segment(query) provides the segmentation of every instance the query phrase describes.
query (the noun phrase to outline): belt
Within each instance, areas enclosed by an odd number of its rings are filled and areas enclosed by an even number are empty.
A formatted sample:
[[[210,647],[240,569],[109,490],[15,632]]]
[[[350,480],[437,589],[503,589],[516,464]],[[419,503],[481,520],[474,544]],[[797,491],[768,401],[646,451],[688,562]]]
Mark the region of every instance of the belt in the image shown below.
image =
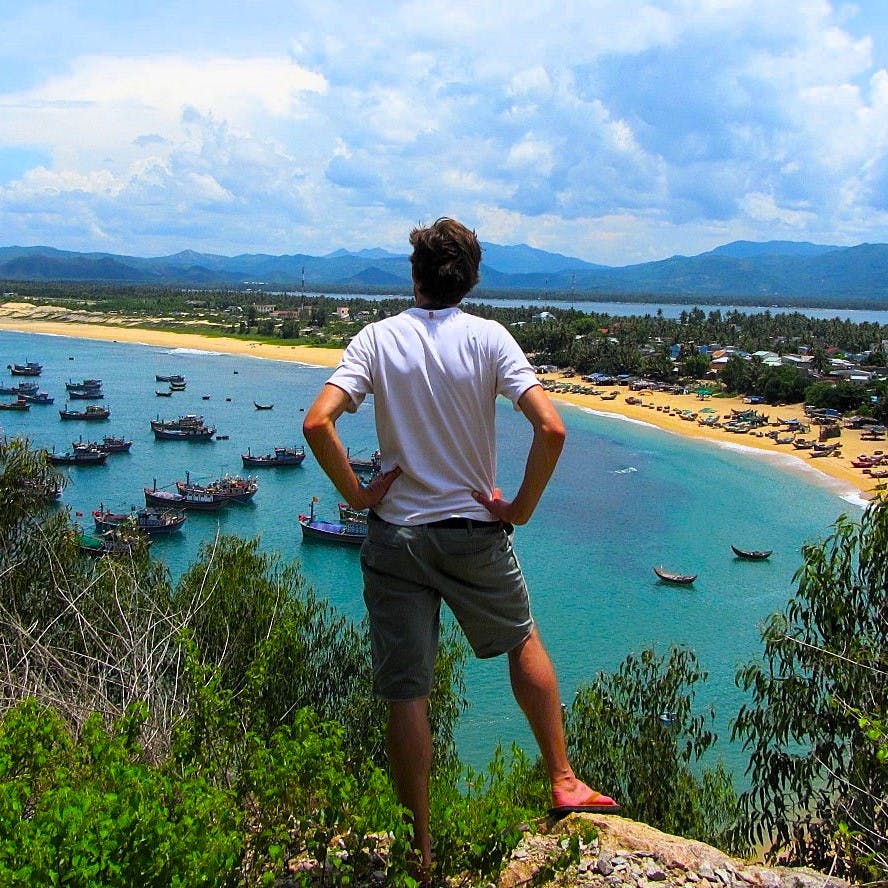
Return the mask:
[[[439,528],[462,529],[483,528],[501,526],[503,522],[497,521],[483,521],[475,519],[463,517],[452,517],[418,525],[419,526]],[[372,510],[370,510],[368,516],[370,520],[383,520]]]
[[[429,527],[444,528],[467,529],[500,526],[501,521],[482,521],[474,519],[462,517],[453,517],[432,522],[428,522],[424,526]]]

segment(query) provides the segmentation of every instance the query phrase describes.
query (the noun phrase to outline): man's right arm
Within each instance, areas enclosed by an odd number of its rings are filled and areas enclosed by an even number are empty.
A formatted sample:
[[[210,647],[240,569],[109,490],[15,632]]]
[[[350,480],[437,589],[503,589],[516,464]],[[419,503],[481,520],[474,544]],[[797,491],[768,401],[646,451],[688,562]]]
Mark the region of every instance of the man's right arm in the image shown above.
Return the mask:
[[[336,422],[351,404],[351,396],[336,385],[326,383],[307,413],[303,423],[303,434],[318,462],[351,508],[361,509],[370,508],[378,503],[401,472],[399,467],[379,474],[366,486],[362,485],[349,464],[347,454],[336,430]]]

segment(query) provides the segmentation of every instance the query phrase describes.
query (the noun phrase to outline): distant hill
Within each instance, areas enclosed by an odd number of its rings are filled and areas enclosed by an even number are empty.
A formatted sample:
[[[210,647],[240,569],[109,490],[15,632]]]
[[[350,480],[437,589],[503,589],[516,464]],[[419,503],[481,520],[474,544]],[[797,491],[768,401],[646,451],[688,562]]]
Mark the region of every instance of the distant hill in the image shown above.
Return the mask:
[[[737,241],[695,256],[675,256],[662,260],[620,267],[604,266],[522,245],[483,244],[482,287],[485,292],[528,291],[545,293],[549,298],[642,298],[682,301],[754,300],[761,304],[792,302],[811,305],[816,302],[888,304],[888,244],[864,244],[848,247],[784,241],[757,242]],[[230,257],[187,250],[168,256],[150,258],[102,253],[76,253],[48,247],[9,247],[0,247],[0,280],[83,281],[174,286],[298,288],[303,282],[313,290],[374,288],[409,293],[412,284],[409,257],[381,249],[337,250],[325,256],[245,254]]]

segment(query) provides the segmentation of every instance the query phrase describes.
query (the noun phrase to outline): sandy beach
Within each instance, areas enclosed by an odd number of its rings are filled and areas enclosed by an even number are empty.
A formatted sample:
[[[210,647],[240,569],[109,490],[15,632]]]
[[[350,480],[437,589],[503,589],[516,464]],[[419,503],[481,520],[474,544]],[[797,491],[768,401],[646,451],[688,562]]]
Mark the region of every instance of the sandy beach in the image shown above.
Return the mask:
[[[796,449],[791,443],[779,444],[765,433],[779,431],[779,419],[795,419],[807,423],[801,404],[775,407],[760,405],[753,408],[738,398],[709,397],[704,400],[694,393],[675,395],[652,391],[632,392],[626,387],[593,389],[607,394],[616,390],[616,397],[607,400],[600,395],[567,390],[576,387],[579,380],[552,374],[541,377],[554,398],[581,408],[646,423],[677,435],[705,440],[773,459],[788,470],[800,473],[812,472],[838,494],[853,502],[872,499],[880,481],[852,465],[852,459],[879,450],[888,450],[887,442],[861,440],[861,431],[843,428],[840,437],[829,441],[841,446],[830,456],[813,458],[810,450]],[[150,319],[111,319],[102,315],[18,302],[0,303],[0,329],[20,332],[48,334],[75,338],[140,343],[171,348],[184,348],[298,362],[316,366],[335,367],[342,351],[336,349],[258,343],[194,333],[170,332],[140,325],[150,324]],[[738,435],[724,429],[699,424],[699,420],[715,417],[730,418],[733,411],[750,410],[765,414],[773,424],[754,432]],[[818,428],[813,426],[802,436],[816,441]]]

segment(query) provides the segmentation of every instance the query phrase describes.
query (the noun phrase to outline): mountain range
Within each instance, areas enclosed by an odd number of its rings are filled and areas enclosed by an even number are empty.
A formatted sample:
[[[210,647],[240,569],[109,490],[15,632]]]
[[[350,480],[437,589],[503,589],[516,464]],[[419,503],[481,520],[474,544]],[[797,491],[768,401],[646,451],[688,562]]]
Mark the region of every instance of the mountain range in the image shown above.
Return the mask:
[[[737,241],[694,256],[674,256],[667,259],[619,267],[601,265],[523,245],[483,244],[480,292],[524,291],[556,298],[586,299],[668,297],[676,300],[755,301],[759,304],[805,301],[809,306],[825,299],[838,304],[888,304],[888,244],[862,244],[850,247],[787,241],[752,242]],[[406,293],[412,286],[408,256],[377,249],[354,251],[341,249],[324,256],[248,254],[227,256],[186,251],[167,256],[150,258],[104,253],[69,252],[43,246],[0,248],[0,281],[76,281],[164,286],[293,289]]]

